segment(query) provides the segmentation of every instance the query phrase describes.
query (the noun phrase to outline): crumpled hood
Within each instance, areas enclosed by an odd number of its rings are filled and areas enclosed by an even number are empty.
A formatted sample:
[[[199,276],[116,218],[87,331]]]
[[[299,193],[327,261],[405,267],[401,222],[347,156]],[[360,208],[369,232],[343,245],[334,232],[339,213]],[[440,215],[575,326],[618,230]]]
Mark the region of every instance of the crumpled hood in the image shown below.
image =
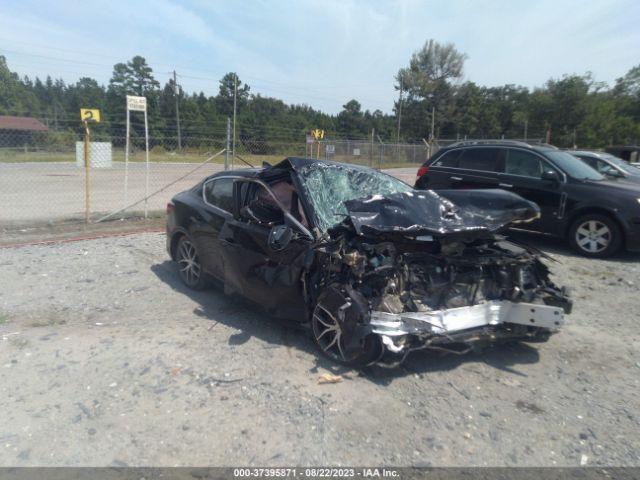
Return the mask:
[[[426,234],[441,236],[456,234],[468,234],[493,232],[510,223],[532,221],[540,215],[540,209],[536,204],[510,192],[496,189],[492,190],[455,190],[398,192],[384,196],[378,195],[366,198],[346,201],[344,204],[349,214],[349,219],[358,234],[364,235],[397,232],[397,233],[421,235]]]

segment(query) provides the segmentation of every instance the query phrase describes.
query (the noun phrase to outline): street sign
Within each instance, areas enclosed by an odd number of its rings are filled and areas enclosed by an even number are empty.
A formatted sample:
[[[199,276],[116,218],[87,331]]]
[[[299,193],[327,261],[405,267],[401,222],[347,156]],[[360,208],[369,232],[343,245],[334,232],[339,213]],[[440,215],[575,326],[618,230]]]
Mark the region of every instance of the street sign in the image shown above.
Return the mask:
[[[329,144],[327,144],[325,148],[326,148],[326,153],[329,154],[335,154],[335,145]]]
[[[127,106],[128,110],[133,111],[146,111],[147,105],[147,101],[146,97],[138,96],[134,96],[126,95]]]
[[[318,129],[314,129],[316,130],[312,130],[311,133],[316,140],[319,140],[324,138],[324,130]]]
[[[91,109],[81,108],[80,111],[81,120],[84,121],[100,122],[100,110],[96,109]]]

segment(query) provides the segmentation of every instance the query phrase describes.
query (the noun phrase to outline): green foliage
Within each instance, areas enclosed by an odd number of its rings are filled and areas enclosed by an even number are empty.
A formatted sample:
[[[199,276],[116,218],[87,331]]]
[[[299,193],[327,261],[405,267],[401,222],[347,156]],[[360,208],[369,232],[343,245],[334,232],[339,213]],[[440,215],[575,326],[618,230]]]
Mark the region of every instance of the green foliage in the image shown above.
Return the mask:
[[[70,145],[75,145],[75,141],[80,140],[80,138],[76,133],[68,129],[63,130],[51,130],[45,133],[45,143],[49,149],[56,150],[67,150]]]
[[[328,138],[369,139],[372,128],[385,141],[395,141],[398,117],[378,111],[363,110],[357,99],[348,100],[337,115],[328,115],[305,105],[289,105],[278,99],[252,94],[249,85],[242,82],[234,71],[222,76],[217,96],[207,96],[203,92],[187,93],[172,80],[161,86],[143,57],[137,56],[126,62],[114,64],[111,80],[106,87],[88,77],[82,77],[76,83],[67,85],[60,79],[21,78],[9,70],[4,57],[0,56],[0,115],[29,115],[39,118],[50,127],[49,133],[30,136],[25,145],[36,141],[55,147],[72,144],[81,132],[79,108],[100,108],[104,120],[92,129],[93,139],[109,139],[118,147],[124,146],[125,128],[125,95],[142,95],[147,98],[151,146],[157,153],[173,151],[177,148],[176,96],[180,113],[183,151],[208,152],[214,140],[219,143],[225,137],[227,118],[233,114],[234,89],[237,93],[237,118],[236,141],[239,151],[255,154],[277,154],[289,152],[292,144],[304,146],[304,134],[312,128],[325,129]],[[640,137],[640,65],[633,67],[609,89],[605,84],[595,82],[590,74],[566,76],[550,80],[540,87],[532,90],[516,85],[485,87],[469,81],[461,82],[466,55],[458,51],[453,44],[443,44],[430,40],[409,59],[408,66],[399,70],[395,78],[395,89],[403,88],[401,140],[417,142],[430,137],[431,115],[435,110],[435,135],[439,138],[524,138],[542,138],[549,132],[553,143],[559,146],[600,147],[610,144],[637,143]],[[141,148],[144,132],[141,113],[133,113],[131,133],[133,149]]]

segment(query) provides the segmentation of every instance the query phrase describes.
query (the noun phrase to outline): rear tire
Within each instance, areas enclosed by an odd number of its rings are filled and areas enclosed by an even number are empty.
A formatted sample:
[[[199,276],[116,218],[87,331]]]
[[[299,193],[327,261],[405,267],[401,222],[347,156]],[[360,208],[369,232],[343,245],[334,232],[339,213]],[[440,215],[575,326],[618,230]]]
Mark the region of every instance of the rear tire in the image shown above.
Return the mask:
[[[186,286],[194,290],[205,290],[208,286],[208,281],[207,276],[203,270],[199,255],[195,245],[186,235],[180,238],[176,250],[175,258],[178,265],[180,278]]]
[[[572,224],[568,233],[568,240],[573,248],[582,255],[593,258],[603,258],[608,257],[616,253],[622,247],[622,230],[618,225],[611,217],[600,214],[586,214],[576,219]]]

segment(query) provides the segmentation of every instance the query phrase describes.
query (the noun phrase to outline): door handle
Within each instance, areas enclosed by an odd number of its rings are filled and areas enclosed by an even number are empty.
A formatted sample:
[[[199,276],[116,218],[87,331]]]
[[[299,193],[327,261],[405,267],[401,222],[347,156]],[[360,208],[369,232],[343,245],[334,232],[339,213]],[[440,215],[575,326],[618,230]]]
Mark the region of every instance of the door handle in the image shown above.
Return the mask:
[[[499,186],[505,188],[513,188],[513,185],[512,184],[500,183],[499,182]]]
[[[462,181],[463,179],[461,177],[451,176],[450,179],[456,181]]]

